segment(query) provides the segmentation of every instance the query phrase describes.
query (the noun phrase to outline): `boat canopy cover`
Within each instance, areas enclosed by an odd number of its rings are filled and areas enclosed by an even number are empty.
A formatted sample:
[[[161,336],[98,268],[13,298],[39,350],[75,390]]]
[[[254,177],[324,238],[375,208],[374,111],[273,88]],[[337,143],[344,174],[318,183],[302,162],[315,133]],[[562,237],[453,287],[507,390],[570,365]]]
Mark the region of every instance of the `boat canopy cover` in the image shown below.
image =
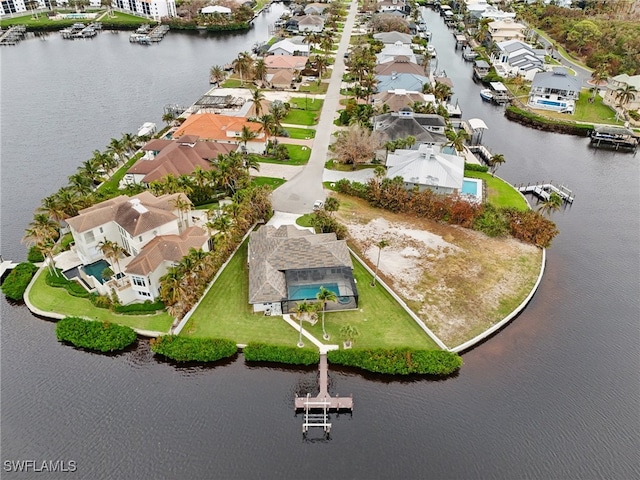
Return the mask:
[[[485,122],[481,119],[477,118],[472,118],[468,120],[468,123],[472,130],[487,129],[488,129],[488,127]]]
[[[490,85],[493,90],[499,92],[505,92],[509,91],[507,89],[502,82],[490,82]]]

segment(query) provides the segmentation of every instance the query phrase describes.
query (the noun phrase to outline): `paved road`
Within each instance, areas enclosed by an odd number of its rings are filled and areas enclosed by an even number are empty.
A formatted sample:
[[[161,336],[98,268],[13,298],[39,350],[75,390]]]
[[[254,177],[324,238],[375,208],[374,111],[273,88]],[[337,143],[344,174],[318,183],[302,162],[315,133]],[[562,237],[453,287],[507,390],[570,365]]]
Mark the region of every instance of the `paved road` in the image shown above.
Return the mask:
[[[312,211],[314,202],[319,199],[324,200],[326,196],[322,184],[324,165],[327,159],[327,153],[334,127],[333,121],[336,117],[339,108],[340,88],[345,70],[344,57],[348,47],[357,12],[358,2],[353,1],[350,8],[336,55],[335,61],[319,122],[316,129],[316,137],[314,141],[310,160],[301,173],[274,191],[272,195],[272,203],[275,211],[303,214]]]
[[[582,79],[584,85],[591,77],[591,70],[583,66],[576,63],[571,59],[563,55],[560,51],[554,50],[556,59],[564,66],[573,69],[576,73],[576,75]],[[550,49],[555,42],[554,42],[548,37],[546,33],[536,30],[539,34],[539,42],[544,45],[546,49]]]

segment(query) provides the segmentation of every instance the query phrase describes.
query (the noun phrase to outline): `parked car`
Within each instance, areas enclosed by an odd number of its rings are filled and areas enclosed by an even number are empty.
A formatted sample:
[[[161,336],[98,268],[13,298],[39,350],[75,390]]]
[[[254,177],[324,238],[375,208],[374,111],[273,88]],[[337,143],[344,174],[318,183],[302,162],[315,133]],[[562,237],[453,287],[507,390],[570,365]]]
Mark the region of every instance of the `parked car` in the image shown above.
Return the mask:
[[[319,210],[323,208],[324,204],[325,203],[321,200],[318,200],[314,203],[313,208],[315,210]]]

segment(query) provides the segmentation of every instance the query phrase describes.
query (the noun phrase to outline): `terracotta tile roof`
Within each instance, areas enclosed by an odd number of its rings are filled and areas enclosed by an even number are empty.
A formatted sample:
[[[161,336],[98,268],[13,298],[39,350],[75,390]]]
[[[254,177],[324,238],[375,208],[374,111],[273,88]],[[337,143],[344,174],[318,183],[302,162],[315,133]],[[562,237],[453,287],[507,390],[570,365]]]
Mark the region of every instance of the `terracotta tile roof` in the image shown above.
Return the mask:
[[[160,151],[153,160],[139,159],[126,173],[145,175],[142,181],[148,183],[162,178],[170,174],[175,176],[188,175],[194,172],[197,165],[204,170],[210,170],[214,168],[209,159],[215,159],[221,154],[226,154],[237,149],[237,145],[224,143],[200,141],[195,137],[185,135],[178,140],[166,140],[161,143],[157,140],[150,142],[144,146],[143,150]],[[195,138],[191,143],[186,141]]]
[[[387,104],[389,107],[389,111],[394,112],[399,111],[402,107],[413,106],[415,102],[424,103],[425,99],[422,93],[402,90],[397,90],[395,91],[391,90],[389,91],[382,92],[373,96],[374,102],[376,104]]]
[[[272,55],[265,57],[265,64],[267,68],[276,69],[288,69],[295,70],[304,68],[309,58],[305,56],[291,56],[275,55]]]
[[[179,138],[185,135],[197,135],[200,139],[217,141],[238,142],[237,134],[241,132],[243,126],[247,126],[251,131],[260,132],[261,126],[258,122],[252,122],[243,117],[231,116],[208,113],[190,115],[180,127],[176,131],[173,135],[174,138]],[[264,134],[259,133],[259,137],[253,141],[262,143]]]
[[[205,245],[209,238],[206,232],[198,226],[193,226],[186,229],[179,235],[168,235],[158,236],[145,245],[135,259],[128,264],[125,270],[127,274],[146,276],[153,272],[164,262],[179,262],[183,257],[189,253],[190,248],[200,249]]]
[[[416,63],[399,60],[397,56],[394,61],[384,63],[376,65],[374,69],[375,74],[383,76],[385,75],[400,74],[413,74],[425,76],[425,69]]]
[[[328,268],[342,266],[352,267],[350,255],[345,241],[336,239],[335,233],[313,235],[309,230],[300,230],[291,225],[277,228],[266,225],[251,234],[249,246],[249,303],[263,303],[280,301],[287,298],[287,291],[284,271],[311,268]]]
[[[286,70],[276,70],[275,73],[268,73],[266,78],[269,83],[274,86],[283,85],[288,86],[292,83],[294,76],[293,72]]]
[[[113,221],[119,225],[133,236],[138,235],[176,220],[176,216],[172,213],[175,208],[175,201],[179,196],[188,201],[187,197],[180,193],[157,197],[146,191],[132,197],[124,195],[105,201],[80,211],[77,216],[67,219],[68,224],[78,232],[83,232]]]

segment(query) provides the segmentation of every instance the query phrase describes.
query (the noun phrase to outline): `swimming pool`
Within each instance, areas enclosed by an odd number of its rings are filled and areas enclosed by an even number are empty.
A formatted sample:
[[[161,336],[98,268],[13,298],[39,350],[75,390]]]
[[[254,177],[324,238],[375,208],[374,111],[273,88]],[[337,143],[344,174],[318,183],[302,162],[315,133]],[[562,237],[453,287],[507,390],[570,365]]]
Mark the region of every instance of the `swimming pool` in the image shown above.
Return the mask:
[[[462,191],[463,194],[468,194],[470,195],[477,196],[478,189],[478,185],[476,181],[470,180],[466,180],[466,178],[463,182]]]
[[[103,259],[102,259],[90,264],[82,267],[86,274],[92,276],[102,284],[105,282],[102,276],[102,272],[107,268],[111,268],[110,267],[109,263]]]
[[[321,287],[323,287],[335,293],[338,298],[340,295],[338,285],[335,283],[330,283],[328,284],[322,284],[304,285],[296,286],[289,288],[289,300],[311,300],[315,299]]]

